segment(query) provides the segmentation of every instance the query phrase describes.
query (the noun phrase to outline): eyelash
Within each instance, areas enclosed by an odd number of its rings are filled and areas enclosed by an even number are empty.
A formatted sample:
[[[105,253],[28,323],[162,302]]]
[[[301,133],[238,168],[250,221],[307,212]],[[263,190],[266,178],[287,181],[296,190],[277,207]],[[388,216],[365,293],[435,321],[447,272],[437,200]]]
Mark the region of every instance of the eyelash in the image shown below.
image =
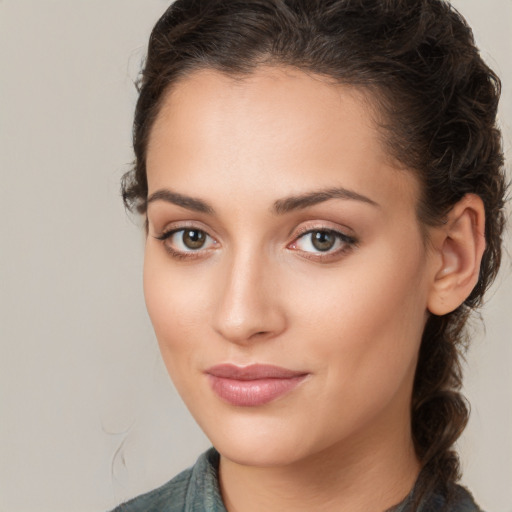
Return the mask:
[[[358,240],[354,237],[331,228],[323,227],[315,227],[313,228],[307,227],[302,229],[295,235],[294,239],[287,247],[302,253],[304,258],[316,261],[322,261],[333,260],[347,252],[358,245]],[[176,260],[187,260],[199,258],[203,256],[204,251],[208,251],[208,249],[203,249],[184,251],[177,250],[165,243],[168,240],[175,234],[189,230],[203,233],[206,237],[212,239],[215,245],[218,242],[204,230],[193,226],[182,226],[162,233],[154,238],[161,241],[166,251]],[[319,252],[303,251],[294,247],[298,241],[315,233],[327,233],[335,236],[337,240],[343,245],[332,252],[329,248],[326,252],[319,250]]]
[[[164,243],[174,235],[181,232],[190,231],[201,232],[208,238],[212,239],[216,244],[217,242],[203,229],[201,229],[194,226],[181,226],[181,227],[168,230],[160,235],[153,237],[160,241],[161,241],[166,251],[174,258],[178,260],[185,260],[194,259],[202,256],[201,253],[208,249],[203,249],[184,251],[177,250],[171,247],[168,243]]]
[[[307,259],[318,261],[331,261],[338,258],[358,245],[358,240],[354,237],[332,228],[324,227],[306,227],[299,230],[299,231],[295,236],[294,240],[288,247],[296,245],[298,241],[309,235],[316,233],[325,233],[333,235],[342,246],[333,251],[329,250],[324,252],[320,251],[319,252],[301,251],[303,256]]]

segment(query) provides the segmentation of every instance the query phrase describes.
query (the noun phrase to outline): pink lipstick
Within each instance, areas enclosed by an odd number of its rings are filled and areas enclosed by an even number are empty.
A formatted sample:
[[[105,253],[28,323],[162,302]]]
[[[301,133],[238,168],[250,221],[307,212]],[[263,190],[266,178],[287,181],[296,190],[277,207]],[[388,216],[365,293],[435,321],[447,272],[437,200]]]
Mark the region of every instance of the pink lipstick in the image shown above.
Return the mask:
[[[253,407],[266,404],[291,391],[307,377],[307,373],[294,371],[276,366],[256,364],[243,367],[230,364],[222,364],[210,368],[205,372],[208,376],[213,391],[223,400],[235,406]]]

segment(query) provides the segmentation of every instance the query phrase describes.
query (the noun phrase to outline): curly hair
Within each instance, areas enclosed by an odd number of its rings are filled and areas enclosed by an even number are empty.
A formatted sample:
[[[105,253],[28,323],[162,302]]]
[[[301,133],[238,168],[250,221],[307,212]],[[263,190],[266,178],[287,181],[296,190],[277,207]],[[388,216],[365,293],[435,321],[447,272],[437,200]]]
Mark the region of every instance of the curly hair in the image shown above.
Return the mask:
[[[291,66],[329,78],[334,83],[351,85],[365,91],[377,107],[382,137],[390,155],[405,168],[416,174],[423,187],[417,210],[418,220],[425,226],[442,224],[452,207],[467,193],[477,194],[483,200],[486,215],[485,230],[486,246],[476,287],[460,307],[445,316],[430,315],[424,331],[414,383],[411,410],[412,432],[416,453],[423,466],[419,497],[435,487],[449,497],[451,485],[460,477],[459,464],[453,445],[467,423],[469,408],[460,391],[462,378],[461,359],[467,345],[465,327],[469,314],[480,305],[485,292],[496,276],[500,263],[506,187],[500,132],[495,121],[501,88],[499,79],[480,57],[470,28],[462,17],[448,2],[441,0],[177,0],[165,12],[152,31],[146,60],[138,83],[139,95],[135,113],[133,135],[135,161],[132,169],[122,178],[122,196],[127,207],[145,214],[147,197],[146,152],[150,132],[166,93],[180,79],[199,69],[214,69],[234,77],[248,75],[262,64]]]

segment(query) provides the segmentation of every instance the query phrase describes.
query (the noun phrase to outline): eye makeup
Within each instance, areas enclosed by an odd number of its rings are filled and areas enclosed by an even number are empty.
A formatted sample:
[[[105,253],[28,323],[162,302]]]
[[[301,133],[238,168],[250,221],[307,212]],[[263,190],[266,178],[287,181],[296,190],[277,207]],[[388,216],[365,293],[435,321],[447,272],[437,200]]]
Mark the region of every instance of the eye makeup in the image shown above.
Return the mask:
[[[308,225],[300,228],[294,236],[293,242],[287,246],[288,249],[299,252],[300,256],[314,261],[327,262],[337,260],[357,245],[358,241],[354,236],[348,235],[340,230],[325,226],[320,224],[315,226],[308,222]]]
[[[209,235],[206,231],[195,226],[180,226],[164,232],[160,235],[153,237],[161,242],[167,252],[174,258],[178,260],[195,259],[205,256],[205,252],[210,251],[219,243],[214,238]]]
[[[353,236],[320,222],[316,223],[309,223],[301,227],[294,233],[292,242],[285,245],[286,249],[297,253],[300,257],[319,262],[329,262],[339,259],[358,244],[358,240]],[[188,260],[208,257],[212,251],[220,248],[220,243],[204,229],[193,224],[175,226],[153,237],[160,241],[171,257],[177,260]]]

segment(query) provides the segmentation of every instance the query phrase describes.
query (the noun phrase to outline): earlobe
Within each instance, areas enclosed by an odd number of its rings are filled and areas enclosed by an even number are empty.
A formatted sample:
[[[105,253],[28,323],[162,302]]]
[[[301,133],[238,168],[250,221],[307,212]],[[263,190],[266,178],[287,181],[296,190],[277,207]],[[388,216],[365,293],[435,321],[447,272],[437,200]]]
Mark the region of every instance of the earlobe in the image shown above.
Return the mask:
[[[447,222],[437,230],[434,241],[434,250],[439,255],[437,267],[435,271],[427,306],[429,311],[436,315],[444,315],[456,309],[468,297],[478,281],[480,266],[483,253],[485,249],[485,211],[483,203],[480,197],[474,194],[466,194],[448,213]]]

